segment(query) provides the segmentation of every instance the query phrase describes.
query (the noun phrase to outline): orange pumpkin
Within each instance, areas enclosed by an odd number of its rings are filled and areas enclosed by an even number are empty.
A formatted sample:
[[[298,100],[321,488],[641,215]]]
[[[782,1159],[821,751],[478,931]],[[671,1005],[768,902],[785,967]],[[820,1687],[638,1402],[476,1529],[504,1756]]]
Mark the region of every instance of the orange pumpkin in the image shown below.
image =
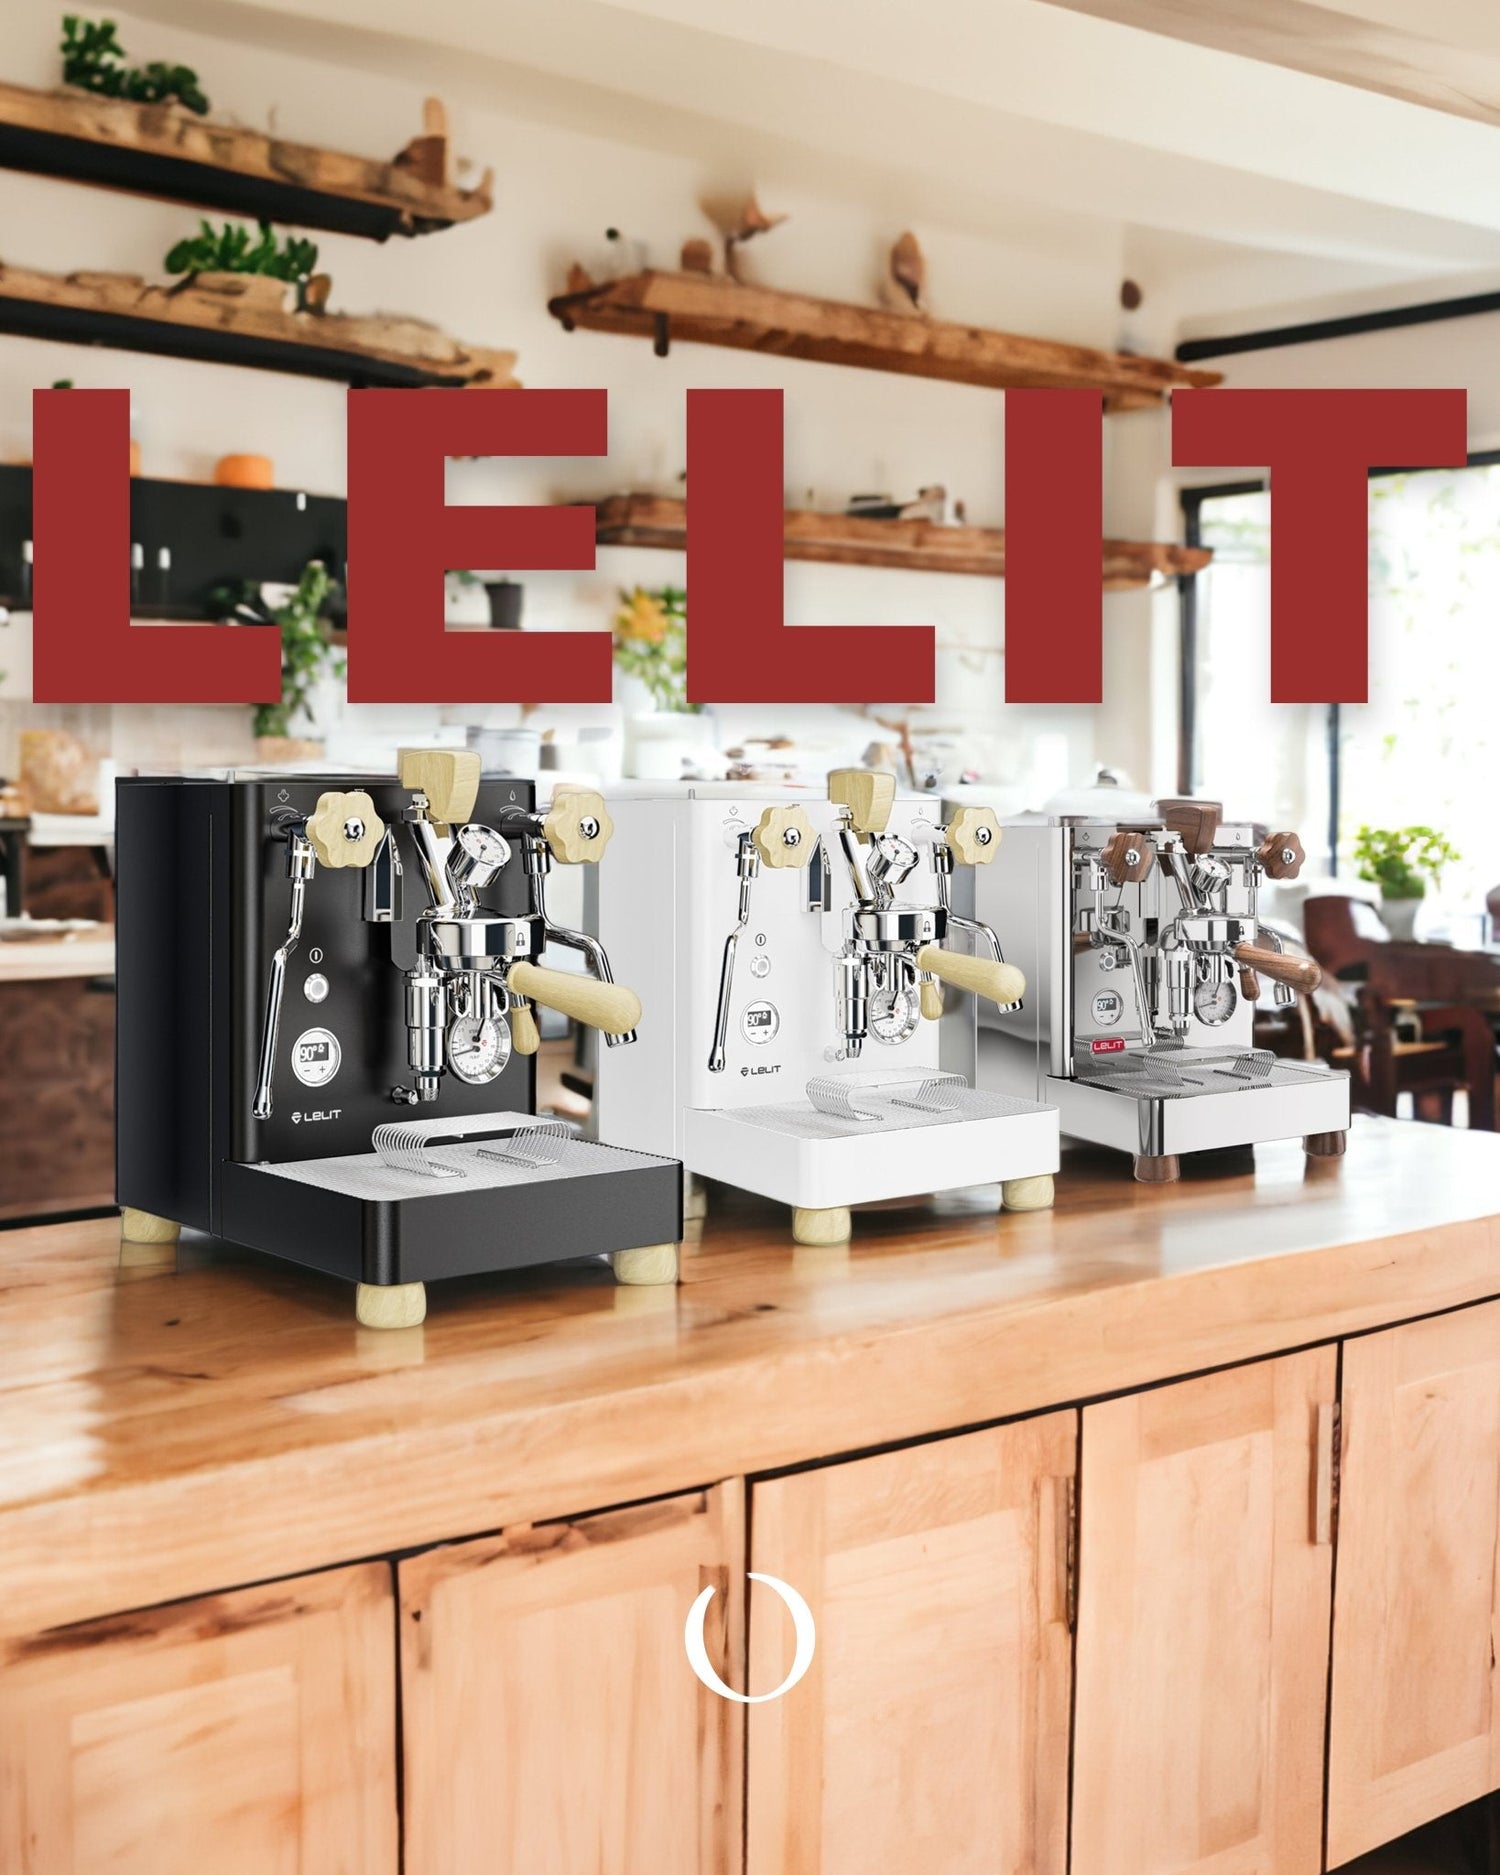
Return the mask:
[[[270,489],[274,487],[274,465],[270,458],[256,454],[229,454],[220,458],[215,465],[214,480],[217,485],[253,489]]]

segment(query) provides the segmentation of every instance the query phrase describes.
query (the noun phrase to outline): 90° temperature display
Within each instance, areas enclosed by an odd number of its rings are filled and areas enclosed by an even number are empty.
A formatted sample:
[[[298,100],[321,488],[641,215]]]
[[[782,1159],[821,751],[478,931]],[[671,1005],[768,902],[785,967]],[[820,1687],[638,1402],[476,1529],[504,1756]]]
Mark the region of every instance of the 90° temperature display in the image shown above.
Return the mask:
[[[313,1028],[301,1033],[292,1045],[292,1067],[297,1079],[307,1087],[321,1087],[331,1081],[337,1073],[341,1062],[340,1044],[331,1031],[323,1028]]]

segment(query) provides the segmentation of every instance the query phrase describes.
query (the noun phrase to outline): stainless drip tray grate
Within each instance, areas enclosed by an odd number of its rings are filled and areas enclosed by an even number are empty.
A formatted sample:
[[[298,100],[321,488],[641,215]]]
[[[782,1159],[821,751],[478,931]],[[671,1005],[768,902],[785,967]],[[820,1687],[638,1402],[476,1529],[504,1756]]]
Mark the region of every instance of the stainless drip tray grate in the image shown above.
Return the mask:
[[[821,1076],[809,1080],[806,1100],[717,1110],[722,1118],[801,1139],[833,1140],[1004,1118],[1041,1111],[1037,1102],[973,1089],[961,1076],[938,1073],[873,1073]]]
[[[1161,1049],[1122,1054],[1081,1063],[1075,1076],[1079,1083],[1136,1098],[1167,1099],[1305,1085],[1310,1080],[1328,1079],[1329,1071],[1320,1064],[1291,1062],[1277,1057],[1267,1050]]]

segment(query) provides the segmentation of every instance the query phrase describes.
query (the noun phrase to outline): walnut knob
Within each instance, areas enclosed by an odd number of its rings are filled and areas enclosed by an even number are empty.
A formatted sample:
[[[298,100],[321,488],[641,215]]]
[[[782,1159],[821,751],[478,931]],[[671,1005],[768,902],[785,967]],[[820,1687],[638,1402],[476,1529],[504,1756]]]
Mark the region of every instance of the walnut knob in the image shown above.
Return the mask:
[[[768,868],[791,869],[805,867],[810,861],[817,846],[817,835],[801,805],[769,807],[763,811],[750,838],[762,861]]]
[[[368,866],[387,832],[369,794],[361,789],[348,792],[326,792],[320,795],[314,812],[306,824],[306,835],[321,866],[331,869]]]
[[[599,792],[580,788],[560,788],[554,794],[552,805],[543,823],[543,834],[555,858],[562,864],[598,863],[614,832],[614,823]]]
[[[991,863],[998,853],[1002,831],[993,809],[987,806],[966,806],[958,809],[946,827],[947,843],[958,863],[970,865]]]
[[[1258,859],[1266,876],[1275,880],[1298,878],[1305,859],[1305,853],[1299,837],[1293,832],[1273,832],[1258,849]]]
[[[1112,835],[1100,851],[1099,860],[1112,884],[1137,883],[1149,876],[1155,862],[1155,850],[1147,836],[1139,832],[1122,830]]]

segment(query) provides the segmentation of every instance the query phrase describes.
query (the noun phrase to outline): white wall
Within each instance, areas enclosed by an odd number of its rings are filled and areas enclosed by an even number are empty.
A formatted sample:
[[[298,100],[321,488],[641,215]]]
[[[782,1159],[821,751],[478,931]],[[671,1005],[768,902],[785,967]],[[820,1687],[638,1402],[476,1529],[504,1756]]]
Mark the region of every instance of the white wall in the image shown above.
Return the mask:
[[[496,168],[496,211],[476,224],[410,243],[318,236],[336,307],[423,315],[470,340],[516,348],[527,385],[603,385],[610,393],[609,461],[453,465],[453,500],[577,498],[633,488],[669,489],[683,465],[684,391],[697,386],[784,386],[787,400],[786,481],[789,499],[838,507],[851,492],[947,482],[977,523],[1003,519],[1003,399],[980,390],[687,346],[658,361],[643,342],[561,331],[544,310],[571,259],[592,257],[608,224],[648,243],[652,262],[672,266],[685,236],[712,233],[698,201],[725,180],[685,156],[652,151],[648,107],[634,142],[606,141],[522,113],[510,98],[499,108],[455,111],[456,146],[475,166]],[[923,720],[962,734],[964,755],[993,777],[1041,787],[1088,777],[1097,759],[1125,766],[1141,781],[1171,782],[1170,604],[1143,594],[1105,597],[1106,699],[1102,709],[1005,709],[1002,694],[1003,584],[976,579],[793,564],[786,571],[788,617],[800,623],[934,623],[940,640],[938,703]],[[28,454],[30,389],[59,377],[131,389],[147,475],[199,478],[230,449],[271,455],[281,484],[343,492],[343,389],[279,375],[8,338],[0,342],[0,456]],[[935,309],[1006,328],[1107,346],[1117,342],[1123,228],[1076,217],[1020,215],[1004,243],[943,228],[940,201],[917,227],[927,251]],[[179,59],[197,68],[218,114],[325,145],[393,154],[419,126],[423,72],[399,81],[119,15],[121,37],[133,57]],[[155,273],[166,248],[195,221],[189,209],[4,173],[3,259],[50,269],[103,268]],[[792,220],[746,253],[747,269],[776,284],[869,301],[890,242],[902,229],[877,200],[820,192],[816,175],[765,200]],[[526,574],[528,623],[585,628],[605,625],[616,585],[682,577],[681,556],[604,549],[594,575]],[[1109,422],[1106,531],[1145,537],[1159,524],[1166,463],[1165,419],[1147,412]],[[56,0],[10,0],[4,76],[43,86],[56,80]],[[803,711],[722,711],[726,736],[806,727]],[[124,711],[114,733],[121,754],[150,739]],[[23,663],[0,631],[0,668]],[[471,706],[448,719],[506,718]],[[904,701],[902,673],[890,673],[891,703]],[[0,723],[0,773],[9,756]]]

